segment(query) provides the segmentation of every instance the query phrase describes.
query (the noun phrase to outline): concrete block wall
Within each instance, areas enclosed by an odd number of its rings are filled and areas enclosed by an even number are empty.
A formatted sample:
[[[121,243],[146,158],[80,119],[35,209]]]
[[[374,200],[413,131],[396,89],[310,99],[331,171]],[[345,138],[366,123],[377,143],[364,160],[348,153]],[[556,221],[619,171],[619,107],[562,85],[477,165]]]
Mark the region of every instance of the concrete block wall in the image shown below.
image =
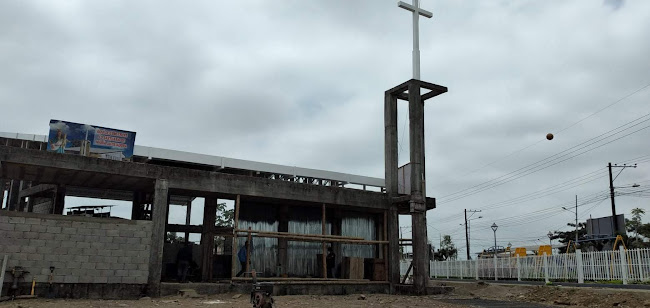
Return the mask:
[[[21,266],[31,273],[25,276],[25,281],[30,282],[34,276],[37,283],[48,282],[50,265],[55,267],[53,279],[54,283],[73,283],[146,284],[149,272],[148,267],[151,242],[152,222],[101,218],[78,217],[20,212],[0,211],[0,261],[5,254],[9,255],[8,270],[16,266]],[[11,275],[5,275],[5,283],[11,282]]]

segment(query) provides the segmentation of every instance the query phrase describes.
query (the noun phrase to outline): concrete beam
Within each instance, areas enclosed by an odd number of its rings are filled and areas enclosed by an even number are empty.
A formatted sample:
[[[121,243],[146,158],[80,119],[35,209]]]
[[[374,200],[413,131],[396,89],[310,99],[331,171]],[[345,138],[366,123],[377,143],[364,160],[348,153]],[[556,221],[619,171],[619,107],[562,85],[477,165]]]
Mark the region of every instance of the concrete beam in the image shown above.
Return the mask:
[[[39,184],[41,185],[31,186],[33,187],[26,188],[20,191],[19,196],[20,198],[29,197],[39,194],[55,190],[56,189],[56,185],[48,184]]]
[[[169,182],[165,179],[158,179],[155,183],[154,197],[152,219],[151,245],[149,263],[148,289],[147,292],[149,296],[156,297],[160,295],[164,240],[166,235],[164,231],[165,227],[168,207],[169,189]]]
[[[134,191],[140,187],[149,187],[150,191],[153,183],[157,178],[168,179],[169,189],[180,195],[228,197],[232,198],[237,195],[295,201],[299,202],[349,207],[355,207],[380,211],[389,208],[383,193],[335,187],[312,185],[240,175],[234,175],[215,172],[110,160],[74,155],[66,155],[42,151],[0,146],[0,159],[3,163],[1,178],[9,175],[28,180],[34,180],[36,171],[40,167],[45,172],[66,173],[56,182],[70,186],[89,187],[88,181],[81,181],[91,174],[102,174],[109,175],[111,179],[110,184],[103,181],[96,181],[95,186],[119,186],[122,181],[129,179],[137,181],[129,185]],[[122,187],[102,187],[104,188],[123,189]]]

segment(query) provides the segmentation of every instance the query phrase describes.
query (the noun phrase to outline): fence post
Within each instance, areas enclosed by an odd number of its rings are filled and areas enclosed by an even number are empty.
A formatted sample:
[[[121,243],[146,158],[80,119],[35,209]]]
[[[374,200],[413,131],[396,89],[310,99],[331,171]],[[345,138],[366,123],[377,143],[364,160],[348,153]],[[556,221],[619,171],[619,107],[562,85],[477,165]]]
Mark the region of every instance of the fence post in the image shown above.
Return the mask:
[[[576,265],[577,269],[578,283],[582,284],[584,281],[583,263],[582,254],[580,249],[576,249],[575,255],[576,257]]]
[[[543,257],[543,265],[544,267],[545,283],[549,284],[547,283],[551,282],[549,280],[548,263],[548,257],[546,253],[547,252],[544,252]]]
[[[626,285],[628,284],[628,273],[627,262],[626,253],[623,247],[624,246],[619,246],[620,257],[621,259],[620,266],[621,264],[621,269],[623,284]]]
[[[521,281],[521,275],[520,262],[519,255],[516,255],[516,259],[517,275],[517,280],[520,281]]]
[[[640,250],[642,249],[636,249],[636,253],[638,262],[639,278],[639,281],[644,281],[645,279],[643,272],[643,269],[641,255]]]
[[[444,261],[446,268],[447,279],[451,278],[450,277],[450,267],[451,267],[449,263],[452,263],[449,261]]]
[[[494,280],[497,281],[498,279],[498,263],[496,251],[495,250],[494,261]]]
[[[461,263],[460,270],[460,278],[462,281],[463,277],[463,271],[465,262],[461,261],[458,261]]]
[[[477,257],[475,261],[475,268],[476,280],[479,280],[479,258]]]

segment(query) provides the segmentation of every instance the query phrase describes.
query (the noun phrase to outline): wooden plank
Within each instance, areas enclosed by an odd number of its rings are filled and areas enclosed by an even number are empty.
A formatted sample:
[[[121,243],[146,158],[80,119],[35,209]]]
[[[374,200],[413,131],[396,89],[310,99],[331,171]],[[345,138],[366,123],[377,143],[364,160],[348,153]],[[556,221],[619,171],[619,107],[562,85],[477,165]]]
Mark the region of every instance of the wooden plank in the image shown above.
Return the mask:
[[[311,237],[326,238],[339,239],[360,240],[365,240],[364,238],[360,237],[353,237],[333,235],[311,234],[290,233],[286,232],[279,232],[265,231],[251,230],[252,233],[256,234],[260,233],[261,234],[272,234],[281,235],[300,236]],[[236,229],[237,232],[241,232],[248,233],[249,231],[250,230],[242,229]]]
[[[248,274],[250,271],[250,262],[251,264],[250,256],[251,250],[250,250],[252,238],[251,227],[249,227],[249,231],[247,240],[246,249],[246,271],[245,275],[249,275]]]
[[[336,242],[352,244],[367,245],[384,244],[388,244],[388,241],[368,240],[356,240],[340,239],[326,238],[319,236],[308,236],[310,237],[302,236],[293,236],[272,234],[260,233],[256,233],[252,232],[256,237],[271,238],[285,238],[292,241],[330,242]],[[236,235],[239,237],[245,237],[248,235]]]

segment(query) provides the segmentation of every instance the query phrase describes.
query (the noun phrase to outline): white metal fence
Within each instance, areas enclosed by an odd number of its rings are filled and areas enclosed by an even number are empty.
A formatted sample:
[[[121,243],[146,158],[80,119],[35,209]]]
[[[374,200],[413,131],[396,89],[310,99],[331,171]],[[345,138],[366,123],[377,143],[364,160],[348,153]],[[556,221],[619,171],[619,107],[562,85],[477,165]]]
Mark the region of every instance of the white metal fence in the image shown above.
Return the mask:
[[[530,280],[561,281],[577,281],[581,284],[585,281],[598,281],[621,280],[625,285],[629,282],[650,280],[650,249],[643,249],[625,250],[621,246],[619,251],[582,252],[578,249],[576,253],[552,255],[484,259],[447,261],[432,261],[430,265],[431,278],[489,279],[507,279]],[[400,267],[402,278],[406,273],[409,263],[403,262]]]

